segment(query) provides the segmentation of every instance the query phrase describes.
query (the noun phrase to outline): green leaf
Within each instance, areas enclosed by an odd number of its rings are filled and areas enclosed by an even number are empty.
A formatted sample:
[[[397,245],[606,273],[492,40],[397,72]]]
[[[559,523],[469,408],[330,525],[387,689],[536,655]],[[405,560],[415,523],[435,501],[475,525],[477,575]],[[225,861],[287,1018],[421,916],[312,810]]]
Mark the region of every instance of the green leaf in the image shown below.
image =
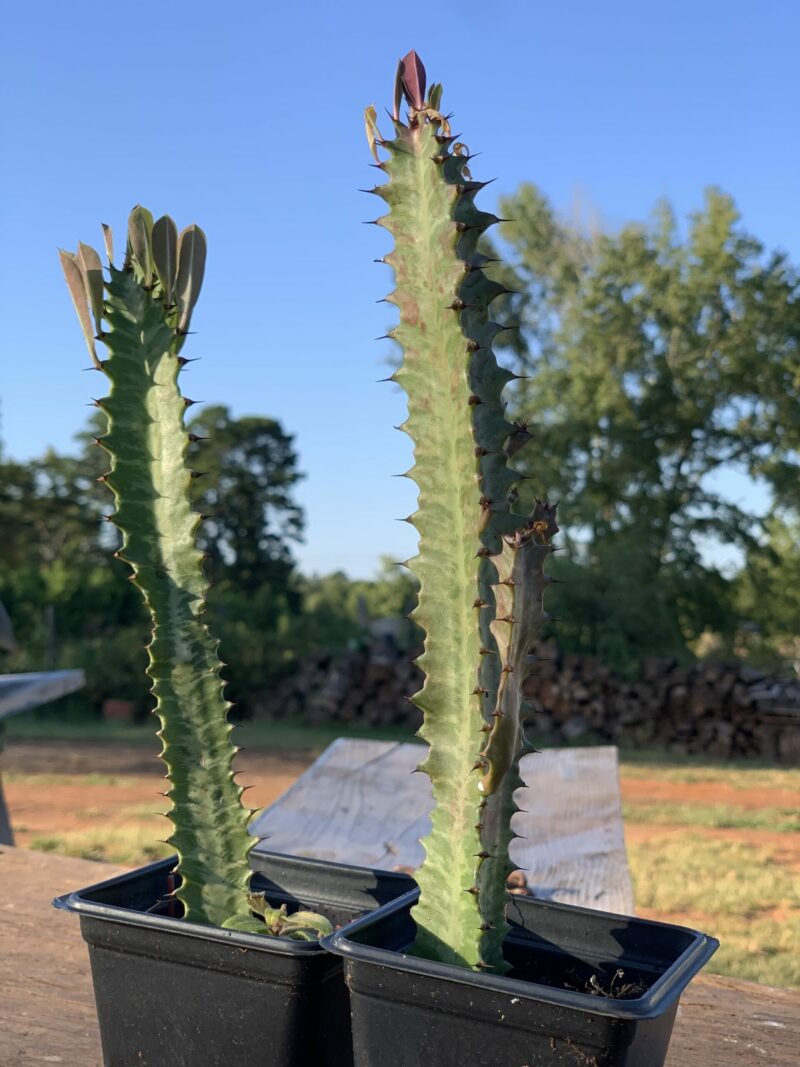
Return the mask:
[[[178,232],[175,222],[168,216],[163,216],[155,222],[153,228],[152,241],[154,265],[164,293],[165,302],[168,306],[172,304],[174,288],[177,276],[177,252]]]
[[[150,288],[153,281],[154,267],[152,253],[152,245],[153,217],[151,212],[138,205],[131,211],[128,221],[128,241],[134,269],[138,278],[146,288]]]
[[[207,251],[205,234],[198,226],[192,225],[182,231],[178,239],[178,269],[175,296],[179,311],[178,331],[183,333],[188,330],[192,312],[200,293],[204,275]]]

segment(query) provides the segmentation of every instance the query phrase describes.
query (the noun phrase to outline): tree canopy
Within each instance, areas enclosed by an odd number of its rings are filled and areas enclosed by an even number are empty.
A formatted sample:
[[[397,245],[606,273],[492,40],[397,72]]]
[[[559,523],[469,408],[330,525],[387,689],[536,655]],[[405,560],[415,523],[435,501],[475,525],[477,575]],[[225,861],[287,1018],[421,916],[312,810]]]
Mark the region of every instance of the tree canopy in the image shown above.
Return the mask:
[[[743,230],[732,198],[712,188],[683,233],[669,205],[661,204],[647,224],[631,223],[614,232],[593,231],[560,219],[538,189],[527,184],[502,202],[501,238],[510,252],[511,268],[503,272],[509,288],[518,291],[505,302],[520,330],[510,346],[524,379],[514,401],[535,436],[523,459],[533,490],[560,500],[560,519],[569,558],[558,565],[567,582],[554,595],[562,642],[605,655],[624,667],[648,652],[684,652],[707,627],[730,634],[738,622],[730,582],[714,559],[713,545],[735,545],[753,559],[764,540],[765,527],[756,489],[742,502],[726,493],[723,472],[739,471],[768,491],[771,504],[795,510],[800,506],[798,471],[800,440],[800,280],[783,252],[770,252]]]
[[[198,532],[212,584],[208,608],[209,622],[228,667],[229,695],[245,713],[297,659],[320,648],[336,650],[364,637],[368,621],[384,615],[404,615],[413,607],[414,586],[409,576],[386,563],[376,580],[353,581],[341,572],[317,578],[298,574],[294,550],[304,527],[304,516],[294,494],[301,475],[293,439],[276,420],[261,416],[234,417],[224,406],[204,409],[188,426],[195,439],[190,463],[203,475],[194,481],[197,510],[207,517]],[[97,481],[108,467],[108,457],[94,442],[105,430],[99,412],[80,437],[76,456],[49,452],[27,464],[0,458],[0,599],[12,618],[19,649],[4,656],[4,670],[85,667],[88,687],[78,698],[98,707],[105,697],[122,697],[148,708],[145,644],[151,627],[138,592],[127,579],[129,567],[113,556],[119,544],[117,528],[102,519],[114,509],[108,489]],[[408,641],[417,639],[409,623]]]

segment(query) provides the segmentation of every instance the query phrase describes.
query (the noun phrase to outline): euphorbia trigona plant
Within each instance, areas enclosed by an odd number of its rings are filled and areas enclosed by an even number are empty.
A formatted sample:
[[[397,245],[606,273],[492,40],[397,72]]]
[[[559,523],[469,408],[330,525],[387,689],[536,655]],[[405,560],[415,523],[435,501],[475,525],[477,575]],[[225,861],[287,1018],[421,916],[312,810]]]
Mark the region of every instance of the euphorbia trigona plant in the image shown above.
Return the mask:
[[[490,304],[507,290],[483,272],[489,258],[480,251],[480,237],[498,219],[477,207],[474,199],[484,184],[470,178],[468,149],[454,137],[441,107],[442,85],[426,86],[425,69],[413,51],[398,65],[391,138],[380,136],[374,106],[365,111],[367,135],[376,163],[389,180],[372,191],[386,202],[389,212],[376,221],[394,236],[394,248],[383,260],[394,269],[396,287],[387,299],[398,307],[400,322],[390,333],[403,349],[403,363],[392,377],[408,394],[408,418],[402,427],[414,443],[414,465],[408,473],[418,487],[418,509],[411,519],[419,534],[419,552],[409,565],[421,584],[414,619],[425,632],[424,652],[417,661],[425,676],[423,689],[412,698],[424,715],[420,734],[430,747],[421,767],[431,778],[434,797],[431,834],[424,841],[426,857],[416,876],[422,893],[413,913],[418,928],[413,954],[501,974],[507,969],[501,950],[507,927],[504,916],[515,789],[520,786],[519,759],[527,749],[521,720],[522,685],[528,670],[528,653],[544,622],[543,593],[548,580],[543,569],[556,530],[555,507],[538,500],[530,516],[514,513],[516,474],[507,461],[527,438],[527,427],[506,420],[503,390],[514,376],[499,366],[491,346],[503,327],[491,319]],[[403,98],[408,108],[405,120],[399,115]]]
[[[99,253],[81,243],[76,254],[61,252],[62,265],[93,363],[110,381],[109,396],[95,402],[107,418],[107,432],[97,441],[110,455],[111,467],[104,479],[113,492],[117,509],[110,518],[123,534],[119,556],[129,564],[153,620],[148,671],[161,725],[162,754],[167,770],[173,829],[168,841],[178,852],[176,896],[183,905],[184,919],[255,933],[273,933],[308,940],[332,931],[327,919],[309,912],[269,907],[263,893],[251,894],[248,855],[255,841],[247,829],[252,812],[242,801],[243,788],[236,784],[231,764],[235,753],[215,640],[203,620],[208,586],[195,536],[202,517],[192,509],[190,487],[195,474],[185,462],[191,436],[184,427],[184,411],[193,402],[182,395],[178,377],[187,360],[180,354],[203,280],[207,244],[202,230],[193,225],[179,233],[168,215],[154,221],[149,211],[136,206],[129,217],[125,258],[121,269],[114,267],[111,230],[103,227],[110,279],[105,282]],[[107,359],[98,358],[96,340],[106,344]]]

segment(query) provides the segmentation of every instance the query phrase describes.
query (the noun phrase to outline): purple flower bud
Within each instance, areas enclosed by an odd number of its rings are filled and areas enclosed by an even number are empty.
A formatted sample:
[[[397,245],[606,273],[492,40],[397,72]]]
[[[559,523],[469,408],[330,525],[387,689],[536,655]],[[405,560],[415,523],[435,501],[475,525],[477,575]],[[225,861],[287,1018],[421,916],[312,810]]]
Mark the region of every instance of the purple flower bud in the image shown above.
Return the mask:
[[[412,50],[401,60],[401,75],[403,91],[407,101],[412,108],[420,110],[424,107],[426,87],[426,73],[422,62],[416,52]]]

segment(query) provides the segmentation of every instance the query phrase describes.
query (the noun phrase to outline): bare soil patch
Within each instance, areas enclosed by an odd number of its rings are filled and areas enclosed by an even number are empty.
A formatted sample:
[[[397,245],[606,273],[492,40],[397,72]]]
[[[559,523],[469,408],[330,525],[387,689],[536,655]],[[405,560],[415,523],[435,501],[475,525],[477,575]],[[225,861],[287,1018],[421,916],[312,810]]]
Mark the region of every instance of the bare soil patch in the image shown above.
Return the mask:
[[[622,798],[628,802],[724,804],[749,809],[768,807],[781,807],[797,809],[800,805],[800,795],[797,791],[774,788],[757,787],[753,788],[733,786],[723,782],[703,782],[685,783],[653,778],[626,778],[623,773],[621,780]]]
[[[164,810],[168,803],[159,795],[165,788],[163,766],[157,757],[158,747],[92,742],[18,742],[10,741],[1,758],[5,793],[17,844],[25,848],[33,840],[50,834],[81,830],[103,823],[111,825],[144,819]],[[251,807],[265,807],[281,796],[313,760],[310,754],[286,752],[281,754],[250,751],[237,755],[238,780],[249,787],[247,799]]]

